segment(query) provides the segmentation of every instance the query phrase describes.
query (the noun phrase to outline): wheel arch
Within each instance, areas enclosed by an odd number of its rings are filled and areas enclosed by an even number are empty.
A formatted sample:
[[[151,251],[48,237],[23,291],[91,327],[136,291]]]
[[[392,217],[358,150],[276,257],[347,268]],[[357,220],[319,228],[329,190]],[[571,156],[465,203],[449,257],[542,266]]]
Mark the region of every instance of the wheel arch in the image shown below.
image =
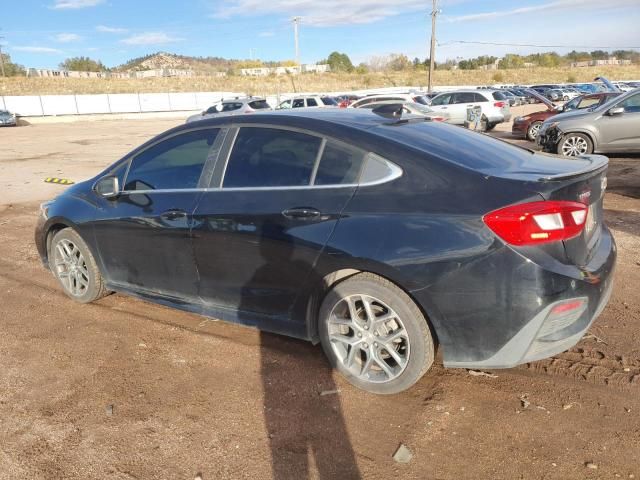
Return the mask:
[[[591,142],[593,147],[593,151],[595,152],[597,147],[597,142],[595,133],[587,129],[579,128],[572,128],[565,132],[562,132],[562,139],[569,135],[574,134],[582,134],[588,137]]]
[[[334,286],[343,281],[356,275],[363,273],[370,273],[379,276],[392,283],[398,288],[402,290],[414,303],[425,317],[427,325],[431,333],[436,350],[440,344],[437,325],[439,323],[437,310],[434,306],[430,306],[429,311],[426,311],[421,302],[418,301],[411,291],[403,287],[401,282],[382,273],[368,269],[361,269],[344,267],[333,271],[323,276],[321,282],[308,296],[306,300],[306,320],[309,337],[313,344],[319,343],[318,327],[320,307],[326,295]]]
[[[64,218],[53,218],[48,223],[44,230],[43,238],[44,242],[44,251],[45,259],[48,263],[49,254],[52,241],[55,234],[64,229],[69,228],[73,229],[76,234],[79,235],[84,242],[91,251],[90,243],[88,243],[74,223]],[[93,250],[91,253],[94,254]]]

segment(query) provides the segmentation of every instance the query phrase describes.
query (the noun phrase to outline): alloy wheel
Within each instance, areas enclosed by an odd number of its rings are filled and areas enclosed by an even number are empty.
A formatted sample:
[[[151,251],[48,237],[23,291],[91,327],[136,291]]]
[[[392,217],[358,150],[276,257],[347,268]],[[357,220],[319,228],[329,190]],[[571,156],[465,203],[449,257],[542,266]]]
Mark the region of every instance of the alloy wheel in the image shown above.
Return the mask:
[[[88,267],[82,254],[77,245],[71,241],[66,239],[62,239],[55,245],[54,262],[57,276],[65,289],[70,294],[77,297],[81,297],[87,290],[90,284]]]
[[[328,320],[328,334],[331,345],[337,359],[352,375],[368,382],[381,383],[390,381],[401,375],[408,363],[410,352],[410,345],[407,331],[396,312],[379,299],[366,295],[351,295],[340,300],[333,308]]]
[[[537,137],[539,132],[542,125],[542,123],[536,122],[537,123],[533,123],[529,129],[529,135],[531,140],[534,141]]]
[[[570,136],[564,140],[561,148],[563,155],[568,156],[575,156],[582,155],[587,153],[589,147],[587,142],[584,138],[576,136]]]

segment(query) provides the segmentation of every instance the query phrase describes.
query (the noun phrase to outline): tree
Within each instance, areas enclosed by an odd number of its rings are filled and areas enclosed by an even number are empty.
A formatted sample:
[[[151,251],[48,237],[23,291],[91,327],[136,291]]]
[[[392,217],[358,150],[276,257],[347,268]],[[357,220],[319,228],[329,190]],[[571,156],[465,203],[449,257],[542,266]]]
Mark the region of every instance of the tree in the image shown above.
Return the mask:
[[[334,51],[329,55],[327,59],[320,62],[321,63],[328,64],[332,72],[351,72],[355,69],[349,57],[344,53]]]
[[[524,65],[524,60],[522,56],[515,54],[506,54],[499,63],[498,67],[501,69],[522,68]]]
[[[4,69],[5,75],[9,77],[14,76],[24,76],[26,73],[25,68],[21,65],[12,62],[9,54],[2,53],[2,60],[4,65]]]
[[[94,72],[107,71],[108,69],[103,65],[101,61],[97,61],[87,57],[80,56],[67,59],[59,65],[60,69],[70,71],[81,71]]]
[[[389,57],[388,67],[394,71],[402,71],[408,69],[412,64],[406,55],[402,54],[391,54]]]
[[[369,70],[368,66],[364,63],[360,63],[356,68],[355,66],[355,71],[356,73],[361,75],[366,74],[370,71]]]

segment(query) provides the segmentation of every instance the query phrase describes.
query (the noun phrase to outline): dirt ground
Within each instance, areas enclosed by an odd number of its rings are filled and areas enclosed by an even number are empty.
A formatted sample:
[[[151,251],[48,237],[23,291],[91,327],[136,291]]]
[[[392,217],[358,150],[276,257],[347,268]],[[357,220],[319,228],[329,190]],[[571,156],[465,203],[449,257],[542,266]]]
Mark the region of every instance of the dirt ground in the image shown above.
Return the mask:
[[[89,177],[150,136],[176,124],[175,120],[131,120],[38,125],[0,130],[0,479],[194,479],[198,473],[202,479],[543,479],[640,478],[640,157],[611,159],[605,217],[618,242],[619,258],[612,300],[588,335],[574,348],[554,358],[484,377],[436,365],[413,389],[396,396],[376,396],[359,391],[331,372],[318,346],[173,310],[116,294],[86,306],[70,301],[39,261],[32,239],[38,204],[66,188],[43,183],[44,176],[62,176],[78,181]],[[402,442],[414,454],[409,464],[397,464],[391,457]],[[507,125],[499,127],[495,135],[510,139]]]

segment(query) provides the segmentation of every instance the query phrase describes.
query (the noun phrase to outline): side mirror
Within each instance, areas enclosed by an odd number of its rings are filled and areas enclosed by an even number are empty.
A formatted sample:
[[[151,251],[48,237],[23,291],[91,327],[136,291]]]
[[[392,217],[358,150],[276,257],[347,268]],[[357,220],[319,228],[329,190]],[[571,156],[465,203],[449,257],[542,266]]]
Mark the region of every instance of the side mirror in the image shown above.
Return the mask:
[[[614,107],[610,109],[609,109],[607,113],[607,114],[611,116],[615,116],[623,114],[625,111],[624,107]]]
[[[94,189],[96,193],[104,198],[113,198],[119,195],[120,191],[119,186],[119,181],[117,177],[109,176],[101,179],[94,185]]]

